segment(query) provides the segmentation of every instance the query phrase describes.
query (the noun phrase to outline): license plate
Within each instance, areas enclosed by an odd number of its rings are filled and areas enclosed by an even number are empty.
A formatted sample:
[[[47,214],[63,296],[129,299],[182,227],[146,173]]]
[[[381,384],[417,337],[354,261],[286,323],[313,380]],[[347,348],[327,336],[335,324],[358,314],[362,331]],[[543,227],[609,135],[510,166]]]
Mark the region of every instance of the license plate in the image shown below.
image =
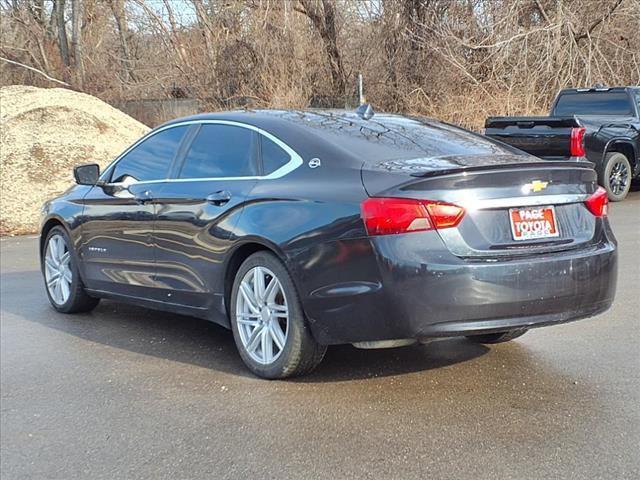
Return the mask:
[[[540,207],[533,207],[511,208],[509,211],[511,227],[513,237],[515,241],[530,240],[545,238],[559,237],[559,234],[554,207],[552,206],[542,206]]]

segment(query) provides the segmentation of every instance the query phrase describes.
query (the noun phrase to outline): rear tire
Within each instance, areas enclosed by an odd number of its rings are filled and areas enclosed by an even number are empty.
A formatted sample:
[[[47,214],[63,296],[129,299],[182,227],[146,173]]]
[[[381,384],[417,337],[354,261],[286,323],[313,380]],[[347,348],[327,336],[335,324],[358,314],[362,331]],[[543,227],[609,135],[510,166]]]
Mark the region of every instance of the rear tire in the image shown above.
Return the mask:
[[[525,334],[529,330],[525,329],[518,329],[505,332],[500,332],[496,333],[475,335],[467,336],[468,339],[473,342],[483,344],[494,344],[507,342],[519,337]]]
[[[65,229],[59,225],[49,231],[45,240],[41,257],[41,267],[45,283],[45,289],[50,302],[54,309],[62,313],[77,313],[90,311],[98,305],[100,299],[92,297],[87,294],[78,269],[78,259],[72,243]]]
[[[605,155],[605,160],[602,167],[598,172],[599,182],[606,190],[610,201],[615,202],[623,200],[627,195],[630,189],[632,177],[632,170],[630,162],[624,154],[617,152],[610,152]]]
[[[269,379],[279,379],[306,374],[312,371],[322,360],[327,347],[317,343],[308,328],[299,297],[291,277],[282,262],[270,252],[260,251],[247,258],[237,271],[232,289],[231,300],[229,305],[231,325],[236,345],[242,360],[252,372],[258,376]]]

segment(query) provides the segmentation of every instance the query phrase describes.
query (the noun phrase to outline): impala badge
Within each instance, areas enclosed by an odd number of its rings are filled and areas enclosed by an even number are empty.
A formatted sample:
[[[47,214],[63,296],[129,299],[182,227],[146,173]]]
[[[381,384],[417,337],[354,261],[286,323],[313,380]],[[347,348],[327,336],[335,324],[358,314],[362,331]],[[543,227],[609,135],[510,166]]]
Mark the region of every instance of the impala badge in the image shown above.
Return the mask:
[[[543,190],[548,186],[548,182],[544,181],[535,180],[530,183],[526,184],[523,185],[522,189],[523,193],[538,192],[542,191]]]

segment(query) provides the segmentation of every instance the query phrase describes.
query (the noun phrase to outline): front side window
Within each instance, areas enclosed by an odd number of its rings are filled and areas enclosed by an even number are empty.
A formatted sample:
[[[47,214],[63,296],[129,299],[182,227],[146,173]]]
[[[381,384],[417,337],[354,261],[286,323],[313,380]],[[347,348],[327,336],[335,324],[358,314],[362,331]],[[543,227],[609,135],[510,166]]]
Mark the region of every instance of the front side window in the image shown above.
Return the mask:
[[[287,152],[274,142],[265,136],[260,134],[261,146],[261,155],[264,175],[267,175],[277,170],[289,162],[291,158]]]
[[[188,127],[180,126],[167,129],[153,135],[136,146],[117,162],[111,175],[111,182],[115,183],[131,181],[146,181],[159,180],[167,178],[171,164],[179,147],[182,138]]]
[[[237,177],[252,176],[256,175],[255,149],[254,132],[246,128],[228,125],[205,124],[201,126],[185,157],[183,165],[179,174],[179,178],[187,179]]]

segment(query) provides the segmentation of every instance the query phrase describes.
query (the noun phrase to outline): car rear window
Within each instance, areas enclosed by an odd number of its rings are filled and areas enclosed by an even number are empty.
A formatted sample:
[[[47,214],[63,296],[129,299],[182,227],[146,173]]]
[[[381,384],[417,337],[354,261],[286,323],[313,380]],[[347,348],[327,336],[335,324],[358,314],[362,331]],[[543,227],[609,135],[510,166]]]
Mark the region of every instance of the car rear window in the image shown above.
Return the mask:
[[[291,158],[289,154],[279,146],[264,135],[260,135],[261,145],[261,153],[263,168],[263,173],[267,175],[275,171],[289,162]]]
[[[352,155],[357,155],[359,161],[369,164],[376,164],[382,161],[463,155],[490,155],[523,154],[516,149],[481,135],[444,123],[424,118],[416,118],[384,114],[377,114],[370,120],[362,120],[354,114],[314,112],[290,112],[279,115],[283,118],[304,126],[306,130],[317,133],[324,143],[337,151],[334,158],[341,158],[339,152],[347,152]],[[310,152],[309,156],[315,156],[317,152]],[[295,141],[290,144],[296,145]]]
[[[632,115],[631,105],[629,98],[625,92],[569,92],[560,94],[554,110],[554,115],[558,116],[571,115],[617,115],[621,116]]]
[[[217,125],[203,125],[191,145],[186,155],[178,178],[187,179],[210,178],[240,177],[256,175],[254,134],[252,130],[235,126]]]

